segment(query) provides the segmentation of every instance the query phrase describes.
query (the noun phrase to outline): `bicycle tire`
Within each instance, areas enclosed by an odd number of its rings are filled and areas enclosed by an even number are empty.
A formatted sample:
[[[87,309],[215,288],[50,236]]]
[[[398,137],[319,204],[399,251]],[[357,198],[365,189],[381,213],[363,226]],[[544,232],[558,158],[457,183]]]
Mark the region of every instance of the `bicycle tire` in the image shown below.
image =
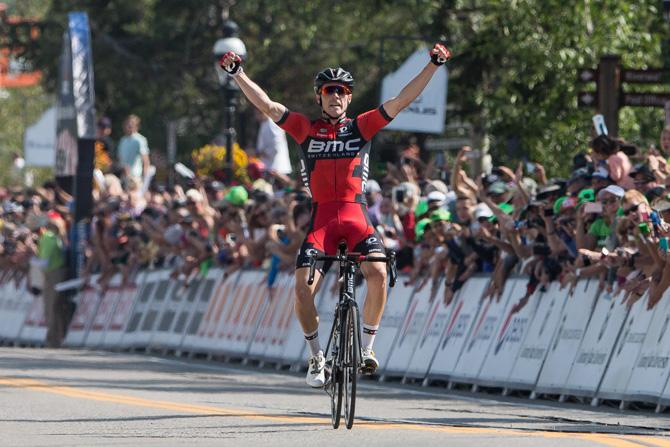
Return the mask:
[[[331,376],[331,391],[330,395],[331,399],[331,421],[334,429],[339,429],[342,411],[343,389],[343,375],[341,370],[342,364],[342,350],[338,349],[337,357],[332,359]],[[342,344],[342,333],[340,332],[338,343]],[[336,321],[333,326],[336,328],[340,321]]]
[[[357,383],[357,378],[359,362],[359,348],[360,344],[359,340],[358,323],[358,310],[356,306],[349,306],[346,318],[346,339],[344,372],[343,376],[344,400],[344,408],[345,424],[347,429],[351,429],[354,423]]]

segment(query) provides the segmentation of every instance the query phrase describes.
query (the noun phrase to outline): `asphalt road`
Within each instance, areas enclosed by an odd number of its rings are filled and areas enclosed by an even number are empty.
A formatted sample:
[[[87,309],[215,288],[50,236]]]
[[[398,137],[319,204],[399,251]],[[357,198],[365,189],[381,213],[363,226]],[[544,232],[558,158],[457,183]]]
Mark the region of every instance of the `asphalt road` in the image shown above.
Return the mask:
[[[128,446],[147,445],[288,446],[292,447],[346,445],[381,446],[531,446],[670,446],[670,417],[647,411],[624,412],[611,408],[592,409],[588,406],[447,391],[443,388],[430,388],[365,381],[359,392],[357,413],[360,417],[351,431],[345,429],[333,430],[330,424],[328,397],[322,391],[309,389],[300,374],[211,362],[93,351],[0,348],[0,446]]]

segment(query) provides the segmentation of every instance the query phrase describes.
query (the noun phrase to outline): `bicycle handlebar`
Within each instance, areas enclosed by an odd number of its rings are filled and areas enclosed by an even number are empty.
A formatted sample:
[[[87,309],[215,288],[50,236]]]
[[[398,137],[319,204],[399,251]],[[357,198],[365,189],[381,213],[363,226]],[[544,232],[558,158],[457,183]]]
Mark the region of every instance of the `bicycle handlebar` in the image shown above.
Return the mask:
[[[307,284],[312,285],[314,281],[315,270],[317,261],[329,261],[354,263],[358,264],[362,262],[381,262],[386,263],[390,270],[389,281],[389,286],[394,287],[396,283],[397,279],[396,256],[394,251],[390,251],[389,256],[374,256],[364,255],[357,253],[349,253],[342,255],[318,255],[309,257],[310,269]]]

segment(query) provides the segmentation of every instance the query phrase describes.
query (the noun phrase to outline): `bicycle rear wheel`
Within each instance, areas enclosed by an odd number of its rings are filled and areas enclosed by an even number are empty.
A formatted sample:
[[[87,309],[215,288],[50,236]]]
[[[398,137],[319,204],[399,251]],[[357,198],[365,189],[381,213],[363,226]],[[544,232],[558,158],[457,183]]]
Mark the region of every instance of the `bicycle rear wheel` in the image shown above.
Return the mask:
[[[354,421],[357,381],[357,377],[360,360],[360,352],[358,313],[358,308],[355,306],[350,306],[347,313],[343,339],[344,357],[343,373],[344,411],[345,421],[347,429],[351,429]]]

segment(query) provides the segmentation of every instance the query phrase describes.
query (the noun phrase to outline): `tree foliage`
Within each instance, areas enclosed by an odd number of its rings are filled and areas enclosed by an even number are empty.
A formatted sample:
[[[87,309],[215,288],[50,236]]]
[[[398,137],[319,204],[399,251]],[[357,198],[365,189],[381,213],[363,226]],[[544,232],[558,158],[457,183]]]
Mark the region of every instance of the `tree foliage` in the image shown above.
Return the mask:
[[[449,118],[472,122],[479,133],[491,136],[493,157],[512,161],[524,157],[544,162],[552,172],[565,174],[567,157],[584,147],[590,136],[592,110],[576,108],[576,92],[584,87],[575,82],[578,67],[595,67],[601,54],[620,54],[624,65],[631,68],[655,67],[662,64],[661,44],[669,33],[656,0],[430,0],[360,1],[247,0],[243,1],[205,0],[51,0],[45,17],[48,24],[33,59],[47,74],[45,86],[52,91],[55,87],[58,58],[67,11],[82,10],[88,12],[92,28],[96,89],[98,111],[113,117],[117,137],[122,117],[131,112],[143,117],[143,130],[155,149],[164,147],[166,120],[180,121],[179,149],[183,155],[209,141],[222,126],[221,99],[214,72],[212,46],[220,34],[221,10],[229,7],[230,17],[238,23],[249,56],[244,69],[277,100],[294,109],[317,114],[311,87],[314,74],[324,66],[340,65],[355,73],[356,89],[352,113],[378,105],[380,77],[396,68],[419,44],[444,39],[456,54],[450,65]],[[655,141],[662,125],[662,110],[622,109],[619,134],[639,144]],[[383,40],[383,67],[379,56]]]

